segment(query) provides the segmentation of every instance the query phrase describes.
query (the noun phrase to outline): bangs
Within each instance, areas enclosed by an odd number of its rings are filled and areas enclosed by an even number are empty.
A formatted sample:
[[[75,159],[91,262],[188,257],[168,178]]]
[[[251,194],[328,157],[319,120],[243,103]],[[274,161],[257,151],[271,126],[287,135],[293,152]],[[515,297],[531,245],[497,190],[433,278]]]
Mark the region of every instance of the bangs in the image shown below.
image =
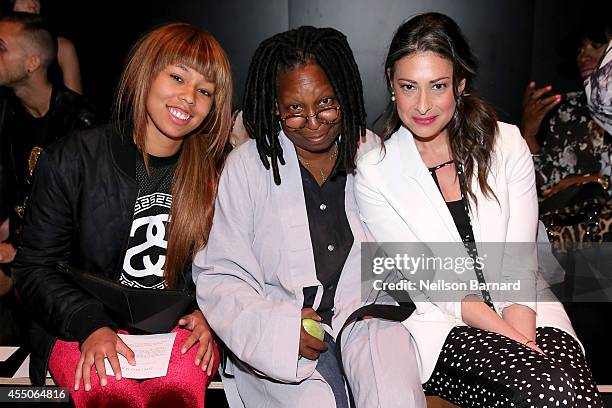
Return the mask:
[[[210,34],[200,31],[190,30],[190,33],[185,33],[169,32],[153,44],[157,50],[156,62],[154,70],[154,76],[170,65],[182,64],[196,71],[201,74],[208,80],[214,83],[217,89],[226,87],[228,85],[230,74],[229,64],[226,55],[217,42]],[[187,30],[191,27],[185,27]]]
[[[231,128],[232,75],[229,61],[226,54],[214,37],[196,27],[183,23],[172,23],[160,27],[141,37],[131,51],[117,89],[117,94],[113,111],[113,119],[118,125],[130,123],[136,144],[141,151],[145,151],[145,134],[147,123],[147,99],[151,85],[157,76],[169,66],[176,65],[183,65],[199,73],[215,86],[212,109],[196,133],[216,135],[208,147],[215,157],[221,153]]]

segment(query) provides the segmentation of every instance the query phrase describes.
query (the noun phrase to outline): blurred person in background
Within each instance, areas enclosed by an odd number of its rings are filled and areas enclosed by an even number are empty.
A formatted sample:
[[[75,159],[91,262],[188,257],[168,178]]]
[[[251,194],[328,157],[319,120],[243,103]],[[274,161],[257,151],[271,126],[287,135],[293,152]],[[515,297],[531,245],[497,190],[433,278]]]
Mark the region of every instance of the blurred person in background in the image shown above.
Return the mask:
[[[51,74],[59,77],[66,87],[80,94],[83,94],[79,61],[76,49],[72,41],[59,35],[57,38],[58,45],[57,56],[57,63],[58,67],[52,67]],[[41,0],[10,0],[8,4],[12,3],[12,11],[36,14],[41,14]]]
[[[48,78],[48,69],[55,59],[57,51],[56,41],[49,29],[47,20],[40,16],[28,13],[14,13],[0,18],[0,222],[6,223],[7,233],[0,244],[0,273],[8,274],[9,265],[15,255],[32,182],[32,178],[38,155],[51,144],[73,130],[88,128],[95,124],[98,111],[80,95],[61,85],[53,85]],[[3,284],[3,293],[11,287]]]
[[[594,181],[599,176],[610,177],[612,170],[610,159],[612,152],[612,145],[609,134],[593,119],[587,105],[587,100],[584,90],[563,94],[551,94],[552,85],[537,89],[535,82],[531,82],[524,93],[521,125],[521,132],[533,154],[539,195],[545,196],[558,192],[575,183],[585,181],[585,176]],[[577,70],[583,80],[590,76],[603,56],[611,34],[608,20],[600,22],[592,21],[564,43],[564,47],[577,50],[576,58]],[[552,115],[547,118],[549,111]]]

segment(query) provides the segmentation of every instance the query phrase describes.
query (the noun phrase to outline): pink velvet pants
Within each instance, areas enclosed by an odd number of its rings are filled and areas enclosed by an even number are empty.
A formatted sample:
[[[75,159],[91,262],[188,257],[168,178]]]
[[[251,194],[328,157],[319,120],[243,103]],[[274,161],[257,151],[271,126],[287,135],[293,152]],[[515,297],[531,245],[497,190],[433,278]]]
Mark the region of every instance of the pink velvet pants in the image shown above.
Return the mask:
[[[100,386],[94,365],[91,372],[91,391],[85,392],[82,382],[78,391],[74,391],[74,379],[76,366],[80,357],[80,351],[77,342],[68,342],[57,340],[52,351],[49,362],[49,370],[56,384],[69,389],[71,398],[77,408],[92,407],[204,407],[205,390],[211,380],[203,370],[194,364],[195,356],[198,346],[194,345],[184,356],[180,352],[181,347],[191,334],[189,330],[175,328],[177,335],[174,342],[166,377],[143,380],[138,380],[123,378],[118,381],[111,375],[107,375],[108,384],[104,387]],[[216,343],[214,349],[213,375],[217,370],[220,358]]]

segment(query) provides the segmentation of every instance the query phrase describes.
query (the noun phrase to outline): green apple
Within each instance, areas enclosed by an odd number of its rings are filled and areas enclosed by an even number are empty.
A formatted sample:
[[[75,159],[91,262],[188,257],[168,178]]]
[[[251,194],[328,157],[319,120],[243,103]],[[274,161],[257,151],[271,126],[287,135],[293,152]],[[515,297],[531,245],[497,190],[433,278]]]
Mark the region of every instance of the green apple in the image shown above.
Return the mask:
[[[304,318],[306,319],[302,319],[302,325],[306,332],[312,336],[322,341],[323,341],[325,333],[322,324],[317,321],[313,319],[309,318]]]

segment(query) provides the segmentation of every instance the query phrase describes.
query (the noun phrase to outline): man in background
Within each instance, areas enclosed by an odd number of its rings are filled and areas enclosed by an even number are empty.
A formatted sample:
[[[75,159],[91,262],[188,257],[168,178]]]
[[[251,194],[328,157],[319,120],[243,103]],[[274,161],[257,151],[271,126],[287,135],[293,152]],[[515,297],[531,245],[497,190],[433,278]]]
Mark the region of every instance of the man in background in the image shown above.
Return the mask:
[[[31,186],[34,169],[39,154],[51,144],[73,130],[91,127],[96,121],[97,111],[81,96],[61,85],[51,83],[46,72],[57,55],[57,41],[49,29],[46,20],[40,16],[26,13],[15,13],[0,18],[0,296],[11,290],[10,265],[18,247],[20,232]]]

